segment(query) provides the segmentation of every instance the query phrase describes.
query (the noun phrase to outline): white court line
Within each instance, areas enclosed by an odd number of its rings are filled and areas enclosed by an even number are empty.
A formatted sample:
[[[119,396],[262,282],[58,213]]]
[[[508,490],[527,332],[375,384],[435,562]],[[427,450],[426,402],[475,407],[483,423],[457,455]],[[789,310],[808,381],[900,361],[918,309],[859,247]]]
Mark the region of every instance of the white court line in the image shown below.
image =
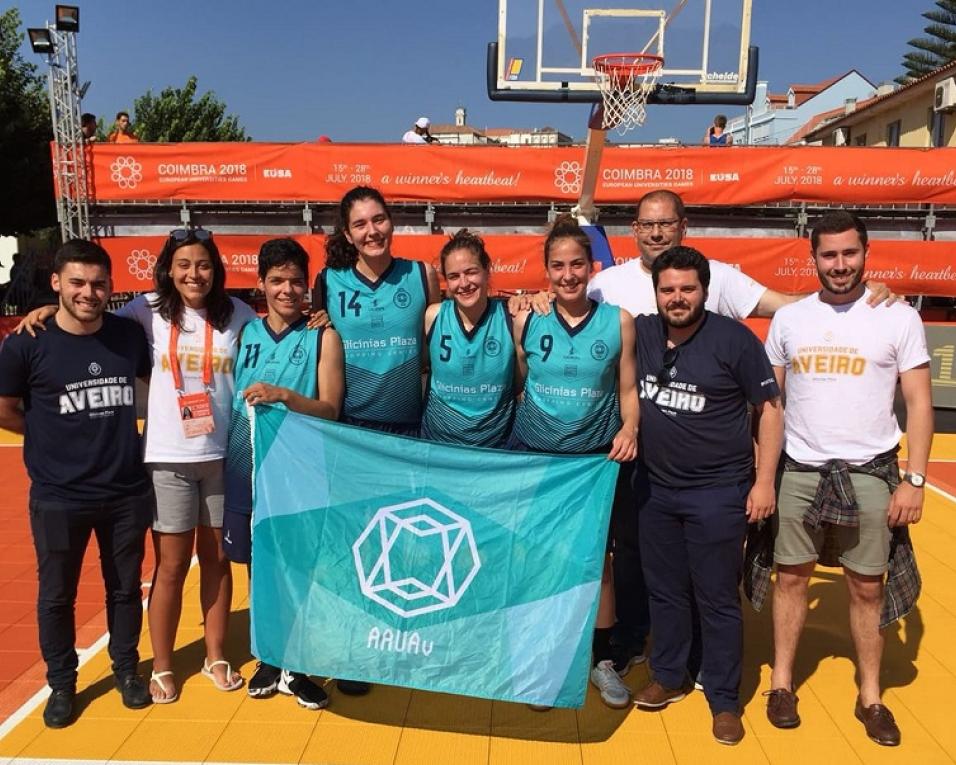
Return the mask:
[[[956,504],[956,496],[944,490],[927,481],[926,486],[941,495],[955,504]]]
[[[15,728],[46,700],[50,692],[49,686],[45,685],[7,718],[0,726],[0,741]],[[105,632],[87,648],[77,648],[78,662],[78,671],[94,656],[107,647],[109,639],[109,633]],[[12,758],[6,761],[0,760],[0,763],[12,762],[23,763],[45,763],[62,762],[62,760],[20,760]],[[71,760],[70,762],[85,763],[102,763],[104,760]],[[190,571],[198,562],[198,558],[193,556],[190,563]],[[147,609],[148,597],[143,599],[142,604],[144,613]],[[144,586],[148,587],[148,583],[144,583]]]

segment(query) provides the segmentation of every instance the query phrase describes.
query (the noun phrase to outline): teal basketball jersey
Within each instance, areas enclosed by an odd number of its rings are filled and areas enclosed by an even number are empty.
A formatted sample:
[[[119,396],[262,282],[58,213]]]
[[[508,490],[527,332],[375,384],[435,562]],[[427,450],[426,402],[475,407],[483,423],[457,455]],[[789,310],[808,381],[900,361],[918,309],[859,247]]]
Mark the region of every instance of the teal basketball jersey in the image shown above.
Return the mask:
[[[376,283],[368,280],[355,269],[325,269],[322,274],[325,306],[333,325],[342,337],[345,362],[345,395],[343,406],[343,420],[418,426],[421,416],[421,356],[423,340],[423,322],[428,293],[424,264],[396,258]]]
[[[558,453],[583,453],[604,450],[622,426],[617,391],[618,367],[621,351],[620,309],[603,303],[594,303],[587,317],[575,327],[568,326],[555,307],[545,316],[531,314],[527,319],[522,340],[528,367],[523,400],[517,411],[514,429],[515,437],[533,450]]]
[[[322,329],[308,329],[304,318],[277,336],[263,319],[248,323],[243,329],[234,371],[235,385],[224,470],[225,492],[225,508],[232,512],[252,515],[252,453],[250,423],[243,391],[255,382],[264,382],[293,390],[306,397],[313,398],[317,395],[317,368],[321,347]],[[271,406],[284,407],[280,402]]]
[[[422,437],[430,440],[484,447],[503,447],[509,438],[514,410],[514,380],[515,350],[507,308],[501,300],[490,300],[484,314],[471,331],[465,330],[453,300],[446,300],[442,304],[427,338],[431,372],[422,422]]]

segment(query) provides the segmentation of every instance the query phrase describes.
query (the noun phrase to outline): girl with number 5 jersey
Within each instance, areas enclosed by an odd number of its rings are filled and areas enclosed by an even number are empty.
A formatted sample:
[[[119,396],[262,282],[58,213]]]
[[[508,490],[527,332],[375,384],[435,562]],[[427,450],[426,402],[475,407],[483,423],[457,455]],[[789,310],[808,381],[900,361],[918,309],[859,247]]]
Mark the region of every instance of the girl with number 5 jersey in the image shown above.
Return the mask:
[[[425,327],[430,365],[430,376],[421,430],[422,437],[435,441],[485,447],[504,448],[509,438],[514,412],[515,347],[512,335],[512,322],[504,302],[490,299],[488,293],[490,261],[482,239],[463,228],[448,240],[440,254],[441,269],[447,285],[447,300],[428,306],[425,316]]]

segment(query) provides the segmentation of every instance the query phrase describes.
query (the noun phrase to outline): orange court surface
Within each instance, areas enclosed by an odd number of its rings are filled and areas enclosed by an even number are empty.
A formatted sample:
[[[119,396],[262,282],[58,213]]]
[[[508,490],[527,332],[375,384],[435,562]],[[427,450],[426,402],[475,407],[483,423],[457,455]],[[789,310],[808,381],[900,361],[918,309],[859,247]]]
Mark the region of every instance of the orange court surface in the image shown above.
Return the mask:
[[[254,763],[521,763],[721,763],[956,763],[956,555],[956,435],[937,435],[923,519],[912,531],[925,588],[914,613],[887,630],[883,673],[884,699],[901,726],[903,742],[896,750],[869,742],[853,713],[855,692],[845,589],[837,571],[821,570],[811,584],[811,609],[797,665],[802,726],[792,731],[777,730],[766,721],[762,691],[767,690],[772,647],[769,606],[757,615],[745,603],[744,720],[746,736],[738,747],[719,746],[710,735],[710,717],[701,692],[658,713],[606,708],[592,688],[583,709],[535,712],[522,705],[378,686],[364,698],[342,697],[330,683],[330,707],[318,712],[304,710],[286,696],[254,701],[243,691],[219,693],[199,672],[203,658],[196,569],[189,575],[175,662],[183,692],[177,703],[134,711],[125,709],[114,689],[105,647],[103,601],[95,547],[88,551],[76,610],[81,661],[77,721],[64,730],[45,729],[40,715],[46,696],[35,622],[36,572],[26,507],[28,485],[18,439],[0,430],[0,465],[4,478],[0,518],[0,763],[207,762]],[[248,651],[248,603],[245,571],[238,567],[228,654],[248,678],[255,667]],[[634,689],[647,681],[646,664],[634,668],[625,680]],[[147,676],[151,667],[149,640],[144,624],[141,671]],[[143,579],[149,580],[149,557]]]

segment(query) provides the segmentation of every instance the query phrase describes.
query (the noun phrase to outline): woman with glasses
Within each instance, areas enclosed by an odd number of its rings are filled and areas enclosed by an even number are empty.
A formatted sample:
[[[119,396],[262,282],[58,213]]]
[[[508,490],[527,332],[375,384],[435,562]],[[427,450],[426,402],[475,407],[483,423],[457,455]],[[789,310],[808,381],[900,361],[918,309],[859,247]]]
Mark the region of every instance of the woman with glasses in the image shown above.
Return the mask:
[[[137,297],[116,312],[143,325],[151,348],[153,361],[148,400],[144,459],[156,493],[153,532],[155,562],[147,617],[154,656],[151,690],[154,703],[169,703],[178,699],[179,689],[172,670],[172,655],[181,612],[183,588],[194,549],[200,565],[200,594],[206,655],[201,672],[220,690],[229,691],[240,688],[244,681],[225,658],[224,649],[232,592],[231,569],[220,544],[223,515],[223,469],[233,392],[234,355],[241,327],[256,316],[250,307],[225,292],[225,267],[211,233],[202,229],[178,229],[170,233],[154,268],[154,291]],[[23,322],[30,325],[45,319],[47,309],[37,309]]]
[[[514,413],[515,388],[514,384],[515,352],[510,315],[503,301],[490,299],[488,292],[491,261],[481,238],[463,228],[447,241],[440,253],[440,265],[446,284],[447,300],[428,306],[425,316],[425,328],[430,374],[421,429],[421,436],[429,440],[493,448],[505,448],[509,437]]]
[[[526,312],[515,318],[514,334],[523,396],[517,411],[511,444],[514,449],[567,454],[603,453],[619,463],[635,459],[638,421],[634,321],[625,310],[588,299],[587,288],[593,264],[590,240],[573,218],[561,215],[552,227],[544,246],[546,272],[554,298],[553,310],[545,316]],[[609,559],[605,561],[594,641],[591,679],[606,704],[619,709],[630,705],[630,693],[614,670],[609,638],[615,615],[613,584]]]

